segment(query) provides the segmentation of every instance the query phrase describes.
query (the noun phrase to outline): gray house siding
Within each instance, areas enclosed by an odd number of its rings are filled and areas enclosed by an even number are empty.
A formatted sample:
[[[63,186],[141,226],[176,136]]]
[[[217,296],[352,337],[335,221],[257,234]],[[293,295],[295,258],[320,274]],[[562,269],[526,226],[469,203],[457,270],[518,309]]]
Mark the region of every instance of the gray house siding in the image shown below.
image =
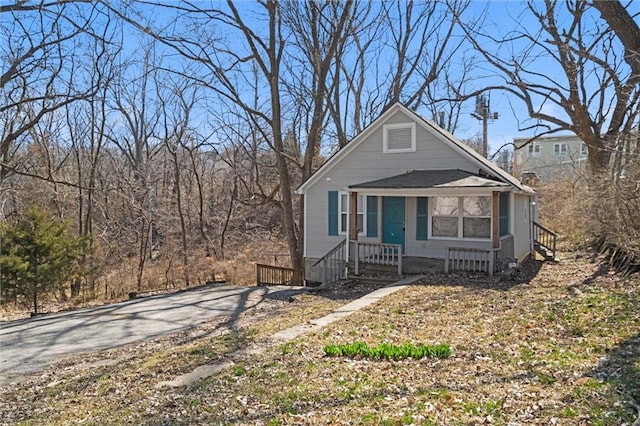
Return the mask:
[[[461,247],[489,249],[494,245],[492,239],[445,238],[431,237],[432,211],[431,196],[491,196],[494,191],[508,191],[509,196],[500,195],[502,209],[492,212],[492,216],[497,215],[500,227],[499,232],[503,255],[522,260],[531,253],[530,226],[530,200],[535,192],[463,145],[451,135],[434,126],[400,105],[392,107],[378,120],[332,158],[299,188],[299,193],[305,195],[305,227],[304,250],[307,280],[321,281],[321,268],[312,264],[346,239],[344,231],[335,235],[335,213],[331,214],[333,232],[329,233],[329,192],[357,192],[360,196],[377,196],[376,214],[363,206],[364,217],[377,219],[375,237],[367,237],[367,233],[372,234],[369,222],[358,236],[358,241],[376,243],[383,242],[384,196],[405,197],[404,238],[405,254],[409,256],[444,258],[448,247]],[[442,171],[443,175],[457,169],[482,178],[481,170],[497,179],[486,186],[462,185],[453,189],[435,186],[375,186],[370,182],[397,177],[420,176],[420,179],[429,179],[418,173],[404,174],[413,171]],[[385,152],[385,125],[411,124],[415,124],[415,152]],[[394,127],[386,144],[400,151],[409,151],[405,129]],[[421,218],[428,221],[428,233],[422,225],[418,238],[417,197],[427,197],[427,214],[421,213]],[[397,137],[398,133],[403,135],[404,139]],[[335,193],[332,198],[335,209]]]
[[[514,237],[514,251],[515,256],[519,262],[523,261],[530,255],[532,242],[531,239],[531,205],[532,197],[526,194],[514,194],[513,201],[513,205],[514,207],[512,216],[513,220],[512,233]]]
[[[319,258],[344,239],[346,235],[328,236],[328,192],[333,190],[344,191],[350,185],[400,174],[412,170],[441,169],[459,169],[477,173],[478,167],[455,151],[418,124],[416,130],[416,152],[406,153],[383,153],[383,126],[381,126],[339,163],[325,173],[319,181],[307,190],[306,205],[306,223],[305,256],[309,258]],[[411,236],[415,239],[415,199],[407,199],[412,201],[406,205],[406,214],[414,223]],[[397,112],[385,124],[409,123],[413,121],[403,113]],[[376,242],[380,241],[381,231],[381,220],[379,219],[378,238],[368,238],[361,234],[358,240]],[[381,202],[378,202],[378,218],[381,218]],[[405,240],[410,243],[410,237]]]
[[[446,254],[446,249],[453,246],[458,247],[464,245],[464,247],[483,249],[490,249],[492,246],[492,240],[480,241],[466,240],[462,241],[458,239],[438,238],[431,237],[427,240],[416,240],[416,225],[417,215],[416,213],[417,197],[408,197],[406,201],[407,210],[407,224],[405,236],[406,238],[406,254],[410,256],[440,258],[444,258]],[[429,210],[429,224],[431,221],[431,213]]]
[[[532,142],[526,143],[532,138],[526,137],[514,138],[513,172],[515,177],[522,178],[522,172],[535,172],[544,183],[568,177],[578,177],[584,175],[587,162],[587,149],[583,142],[576,135],[563,135],[561,136],[551,136],[538,138]],[[565,145],[566,150],[556,151],[555,145]]]

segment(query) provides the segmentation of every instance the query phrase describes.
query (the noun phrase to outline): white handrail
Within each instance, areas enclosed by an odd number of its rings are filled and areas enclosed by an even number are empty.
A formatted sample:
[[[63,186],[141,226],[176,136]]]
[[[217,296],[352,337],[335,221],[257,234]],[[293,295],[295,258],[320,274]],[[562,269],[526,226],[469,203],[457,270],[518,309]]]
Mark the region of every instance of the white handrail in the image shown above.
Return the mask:
[[[397,244],[360,242],[356,240],[350,242],[354,243],[354,251],[353,255],[354,259],[355,274],[360,275],[360,263],[369,264],[391,266],[398,266],[398,275],[402,276],[402,245]]]

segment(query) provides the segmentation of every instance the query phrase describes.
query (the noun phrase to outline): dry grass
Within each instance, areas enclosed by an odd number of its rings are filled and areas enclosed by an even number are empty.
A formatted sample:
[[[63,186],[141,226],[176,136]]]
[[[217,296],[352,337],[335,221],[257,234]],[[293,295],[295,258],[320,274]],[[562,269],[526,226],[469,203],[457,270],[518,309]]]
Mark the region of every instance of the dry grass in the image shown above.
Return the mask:
[[[64,301],[57,294],[41,295],[39,302],[39,312],[52,313],[82,307],[93,306],[127,300],[132,292],[144,295],[176,291],[187,287],[185,281],[184,267],[174,251],[167,250],[146,262],[143,276],[142,291],[138,290],[136,281],[137,267],[137,259],[131,258],[121,259],[96,276],[93,284],[85,284],[78,296]],[[232,258],[217,260],[212,257],[207,257],[202,253],[189,258],[190,280],[190,287],[202,286],[209,281],[222,281],[236,285],[255,285],[255,263],[266,263],[288,266],[289,259],[285,243],[265,240],[253,242],[240,248]],[[12,320],[29,317],[32,310],[30,303],[0,305],[0,321]],[[65,294],[70,295],[68,287]]]
[[[587,192],[586,180],[575,181],[571,179],[566,179],[540,185],[536,189],[539,197],[540,219],[543,224],[556,232],[560,234],[560,246],[566,250],[583,249],[589,246],[594,237],[593,232],[595,227],[589,222],[593,219],[590,213],[590,199],[586,196]]]
[[[640,283],[638,278],[624,280],[585,258],[567,259],[558,264],[544,264],[531,281],[522,275],[509,282],[491,281],[483,277],[432,277],[421,285],[413,285],[325,329],[243,359],[217,375],[180,389],[157,389],[154,385],[203,363],[215,363],[235,349],[259,342],[272,332],[326,313],[344,302],[311,295],[300,296],[293,302],[276,301],[268,310],[261,303],[230,331],[219,324],[180,339],[172,338],[112,353],[118,363],[90,368],[57,367],[2,390],[0,422],[36,424],[65,424],[83,421],[90,424],[430,424],[434,425],[501,424],[623,425],[633,423],[637,414],[630,404],[631,397],[640,400]],[[454,355],[444,360],[379,361],[325,358],[322,346],[357,341],[370,343],[451,343]],[[528,266],[534,274],[539,263]]]

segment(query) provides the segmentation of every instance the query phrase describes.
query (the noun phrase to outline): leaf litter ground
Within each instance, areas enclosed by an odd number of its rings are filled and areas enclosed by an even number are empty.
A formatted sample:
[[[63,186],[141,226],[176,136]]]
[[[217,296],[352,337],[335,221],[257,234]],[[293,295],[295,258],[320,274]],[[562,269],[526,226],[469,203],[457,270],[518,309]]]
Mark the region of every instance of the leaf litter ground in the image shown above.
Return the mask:
[[[587,257],[574,256],[557,263],[527,262],[515,276],[503,280],[471,275],[430,276],[341,321],[287,343],[269,347],[265,340],[273,333],[322,316],[381,284],[354,283],[284,300],[264,300],[232,322],[220,320],[187,332],[106,352],[74,357],[0,390],[0,424],[64,424],[84,422],[90,424],[310,424],[543,425],[632,425],[639,415],[633,404],[640,399],[640,278],[621,278]],[[381,343],[450,344],[454,353],[448,358],[390,361],[324,357],[323,346],[331,344],[348,344],[358,340],[373,346]],[[237,349],[264,346],[261,353],[233,359],[234,365],[211,377],[182,388],[159,388],[155,385],[203,365],[225,361]]]

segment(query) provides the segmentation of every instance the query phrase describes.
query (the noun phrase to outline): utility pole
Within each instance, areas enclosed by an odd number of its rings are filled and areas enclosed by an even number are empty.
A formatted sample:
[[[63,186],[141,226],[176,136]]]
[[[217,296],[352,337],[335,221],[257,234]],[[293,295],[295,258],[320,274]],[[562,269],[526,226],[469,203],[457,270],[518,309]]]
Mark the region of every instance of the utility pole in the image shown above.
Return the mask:
[[[491,112],[490,107],[490,99],[488,95],[481,94],[477,96],[476,101],[476,106],[475,110],[471,115],[475,118],[482,121],[483,128],[482,145],[482,154],[486,159],[488,156],[488,124],[489,120],[493,121],[498,119],[498,112]]]

